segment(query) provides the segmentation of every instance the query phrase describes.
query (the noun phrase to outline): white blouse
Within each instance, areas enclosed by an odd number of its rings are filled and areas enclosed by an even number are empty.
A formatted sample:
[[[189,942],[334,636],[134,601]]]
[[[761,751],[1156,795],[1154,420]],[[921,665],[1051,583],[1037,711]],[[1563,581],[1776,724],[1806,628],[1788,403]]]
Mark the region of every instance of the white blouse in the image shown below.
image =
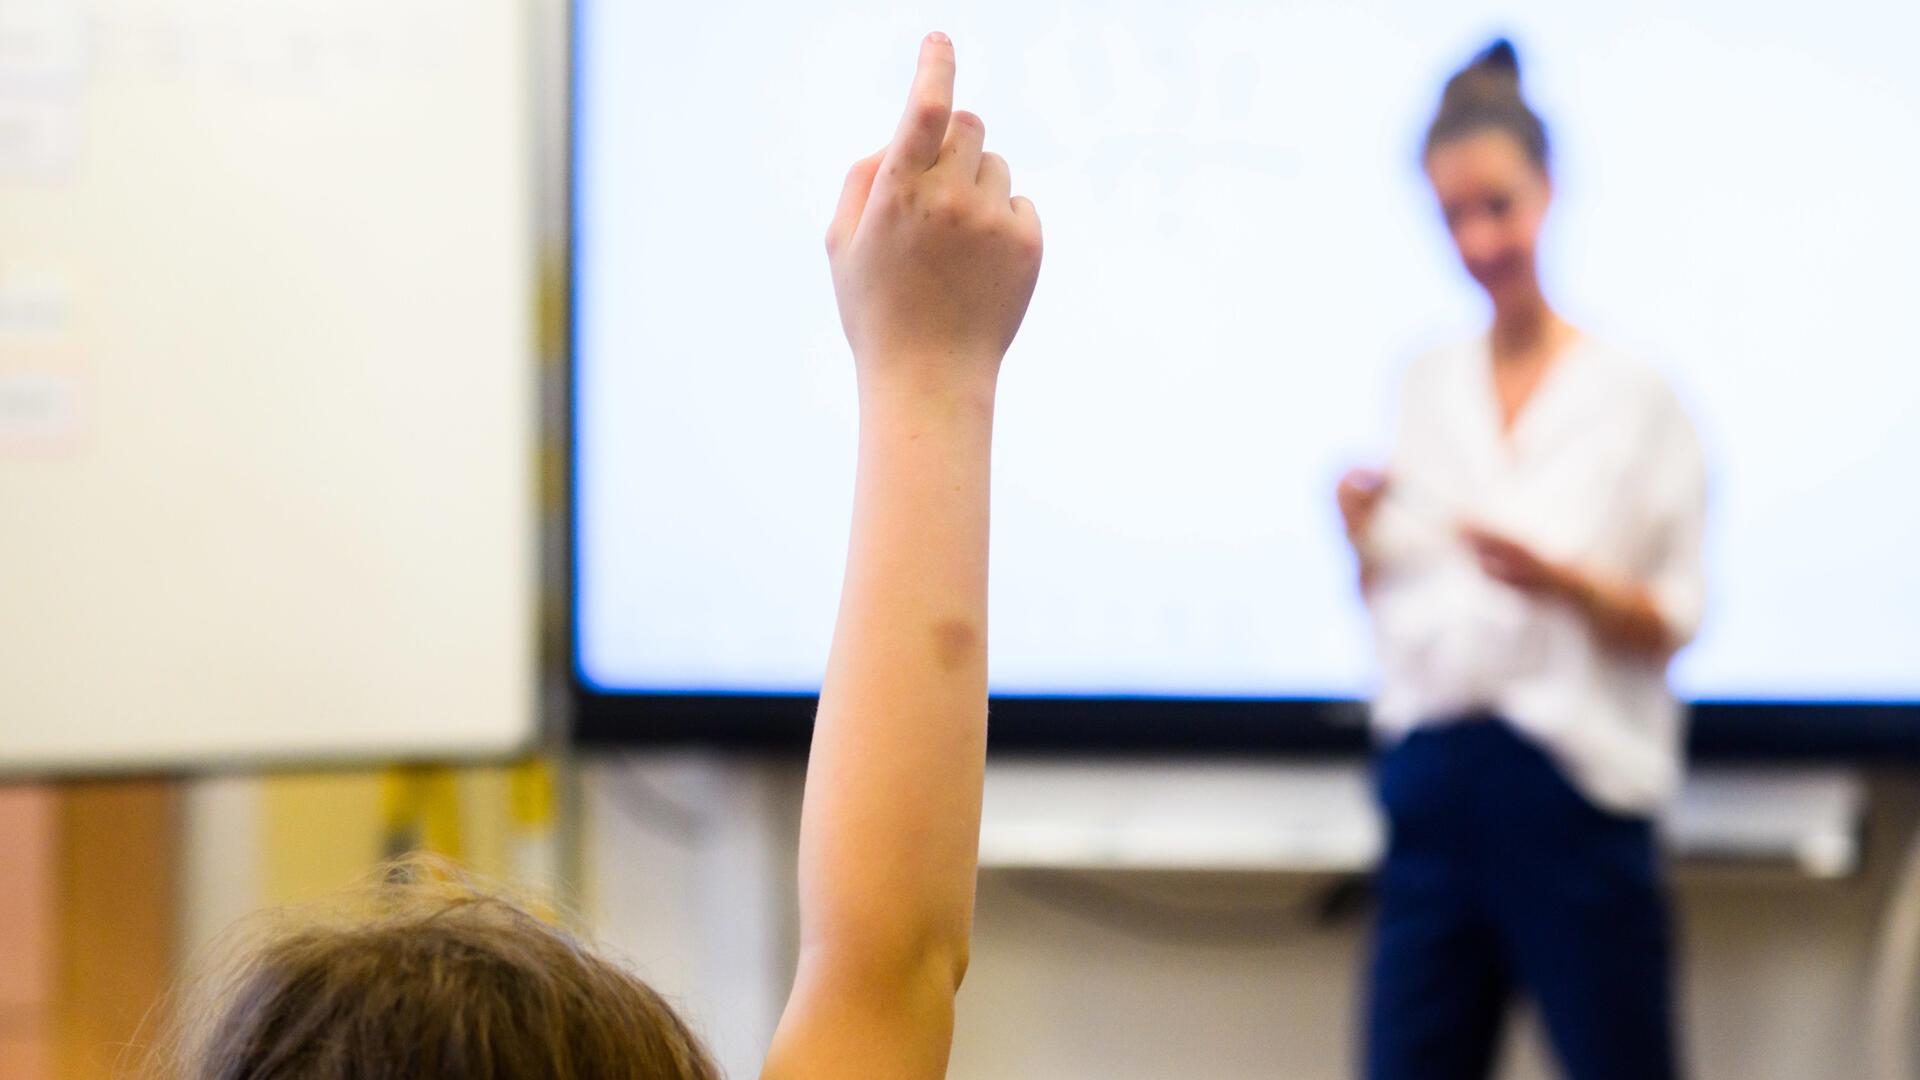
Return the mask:
[[[1530,547],[1539,556],[1648,586],[1677,641],[1688,641],[1698,628],[1704,601],[1701,544],[1706,499],[1704,459],[1694,429],[1669,387],[1649,366],[1585,337],[1555,359],[1509,434],[1502,433],[1488,341],[1482,338],[1427,354],[1405,375],[1396,445],[1388,470],[1388,490],[1363,541],[1379,572],[1368,594],[1383,677],[1373,710],[1376,734],[1387,743],[1418,727],[1478,711],[1497,712],[1556,758],[1582,792],[1603,808],[1630,814],[1651,813],[1676,790],[1682,770],[1683,711],[1667,687],[1665,663],[1599,644],[1582,616],[1565,602],[1534,598],[1487,577],[1457,532],[1460,523],[1477,523]]]

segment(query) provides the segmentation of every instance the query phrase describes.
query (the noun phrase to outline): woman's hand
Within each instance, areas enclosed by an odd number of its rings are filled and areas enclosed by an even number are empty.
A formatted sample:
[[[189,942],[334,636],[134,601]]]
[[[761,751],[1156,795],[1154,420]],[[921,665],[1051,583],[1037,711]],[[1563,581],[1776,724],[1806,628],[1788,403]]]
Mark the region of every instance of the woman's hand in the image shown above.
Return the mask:
[[[1568,568],[1548,561],[1517,541],[1479,526],[1469,524],[1461,526],[1461,534],[1477,558],[1482,569],[1489,577],[1532,595],[1576,598],[1580,582],[1579,575]]]
[[[1533,596],[1558,600],[1571,605],[1585,620],[1598,640],[1604,645],[1665,663],[1681,642],[1647,588],[1632,582],[1613,581],[1571,566],[1544,559],[1523,544],[1479,526],[1464,525],[1460,532],[1489,576]]]
[[[1385,474],[1379,470],[1367,468],[1353,468],[1344,473],[1337,485],[1336,496],[1346,534],[1350,542],[1358,548],[1387,489],[1388,483]]]

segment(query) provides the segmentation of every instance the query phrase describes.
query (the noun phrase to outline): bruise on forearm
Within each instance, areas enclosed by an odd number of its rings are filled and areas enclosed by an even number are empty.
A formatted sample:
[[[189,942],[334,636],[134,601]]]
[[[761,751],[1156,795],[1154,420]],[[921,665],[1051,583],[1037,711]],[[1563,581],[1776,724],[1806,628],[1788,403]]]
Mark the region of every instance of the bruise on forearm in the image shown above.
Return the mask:
[[[975,622],[963,617],[950,617],[939,620],[932,626],[931,635],[933,651],[939,670],[949,673],[963,669],[973,663],[982,651],[983,635]]]

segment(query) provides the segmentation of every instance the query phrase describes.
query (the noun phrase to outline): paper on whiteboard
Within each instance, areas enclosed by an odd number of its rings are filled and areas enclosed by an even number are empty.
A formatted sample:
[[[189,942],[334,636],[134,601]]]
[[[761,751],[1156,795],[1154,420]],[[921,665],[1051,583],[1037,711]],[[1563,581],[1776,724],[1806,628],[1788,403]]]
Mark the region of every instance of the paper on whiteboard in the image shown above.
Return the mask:
[[[81,394],[78,380],[71,376],[52,372],[31,371],[27,372],[0,372],[0,450],[53,448],[71,442],[81,431]]]

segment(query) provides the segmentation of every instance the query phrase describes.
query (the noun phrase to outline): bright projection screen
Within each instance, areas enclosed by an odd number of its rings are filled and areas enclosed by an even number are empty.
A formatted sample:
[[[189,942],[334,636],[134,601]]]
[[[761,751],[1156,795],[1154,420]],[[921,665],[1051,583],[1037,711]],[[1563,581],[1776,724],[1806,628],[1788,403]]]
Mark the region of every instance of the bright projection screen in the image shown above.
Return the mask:
[[[1675,668],[1680,692],[1707,701],[1920,701],[1920,331],[1920,70],[1911,61],[1920,7],[1859,0],[1809,11],[1715,0],[1639,0],[1581,7],[1375,0],[1329,3],[1014,2],[643,5],[584,0],[577,6],[574,143],[576,664],[588,696],[815,692],[828,650],[850,510],[856,396],[820,240],[846,166],[893,130],[922,32],[944,28],[959,47],[958,105],[977,111],[1043,219],[1048,250],[1032,309],[1004,368],[996,435],[990,665],[994,691],[1006,695],[1276,699],[1365,697],[1373,677],[1372,650],[1331,494],[1341,468],[1384,458],[1398,373],[1419,351],[1479,332],[1485,303],[1457,265],[1415,157],[1444,78],[1496,33],[1518,42],[1529,93],[1555,135],[1557,199],[1544,249],[1551,297],[1577,324],[1654,362],[1672,381],[1699,428],[1712,466],[1709,621]]]

